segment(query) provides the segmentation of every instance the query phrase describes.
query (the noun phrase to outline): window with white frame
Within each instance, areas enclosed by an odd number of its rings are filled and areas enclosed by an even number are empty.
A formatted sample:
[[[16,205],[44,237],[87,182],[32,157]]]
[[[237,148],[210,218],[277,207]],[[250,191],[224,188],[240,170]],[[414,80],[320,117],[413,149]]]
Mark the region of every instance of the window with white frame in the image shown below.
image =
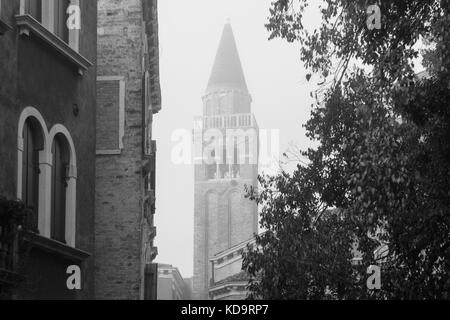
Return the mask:
[[[51,194],[52,198],[51,203],[51,238],[60,242],[66,243],[66,228],[65,224],[66,210],[66,201],[68,182],[68,170],[70,158],[70,155],[68,143],[65,137],[61,134],[57,134],[54,139],[52,147],[52,187]]]
[[[42,23],[42,7],[43,5],[42,0],[25,0],[25,13],[28,14],[38,21]]]
[[[49,137],[49,143],[47,144],[51,149],[50,155],[51,159],[51,172],[48,177],[51,182],[50,197],[50,214],[49,237],[55,240],[66,244],[71,247],[75,247],[76,241],[76,190],[77,176],[76,153],[74,144],[68,129],[58,123],[50,130]]]
[[[97,129],[96,146],[98,155],[116,155],[120,154],[124,148],[125,122],[125,95],[126,91],[125,80],[124,76],[99,76],[97,79],[97,114],[96,118],[98,131]]]
[[[40,235],[66,244],[71,247],[75,247],[76,241],[76,193],[77,171],[75,147],[69,131],[62,125],[56,123],[48,133],[44,119],[34,107],[26,107],[19,119],[18,144],[18,165],[17,198],[22,200],[28,208],[32,209],[34,216],[29,226],[34,230],[38,230]]]
[[[32,221],[29,221],[29,227],[34,230],[38,229],[39,194],[40,165],[39,156],[39,152],[44,149],[44,137],[39,123],[34,117],[29,117],[25,122],[23,129],[23,141],[22,172],[22,189],[21,191],[22,199],[26,206],[33,212],[32,217]]]
[[[79,0],[21,0],[21,14],[25,15],[29,15],[44,26],[47,29],[57,36],[66,43],[74,50],[78,51],[79,35],[79,30],[69,30],[67,23],[69,16],[69,8],[71,5],[75,5],[79,7]]]

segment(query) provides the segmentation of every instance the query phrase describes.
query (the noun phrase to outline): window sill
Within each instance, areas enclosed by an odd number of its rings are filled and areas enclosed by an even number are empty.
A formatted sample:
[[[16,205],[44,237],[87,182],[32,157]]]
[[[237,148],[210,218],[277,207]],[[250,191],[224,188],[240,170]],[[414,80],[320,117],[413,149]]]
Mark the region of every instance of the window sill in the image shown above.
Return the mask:
[[[116,150],[97,150],[96,153],[97,156],[101,156],[114,155],[120,155],[122,154],[122,150],[118,149]]]
[[[57,36],[48,30],[35,19],[29,15],[16,15],[16,23],[19,29],[19,35],[25,35],[29,37],[32,34],[50,46],[50,47],[58,52],[71,63],[76,67],[79,74],[83,75],[86,70],[93,65],[92,63],[70,47],[62,40]]]
[[[10,26],[0,18],[0,35],[2,35],[6,33],[7,31],[12,30],[12,27]]]
[[[81,250],[74,248],[68,246],[60,242],[56,241],[52,239],[46,238],[37,234],[29,232],[24,232],[23,236],[23,240],[28,243],[33,247],[48,252],[53,253],[68,259],[75,262],[82,262],[92,255],[91,254]]]

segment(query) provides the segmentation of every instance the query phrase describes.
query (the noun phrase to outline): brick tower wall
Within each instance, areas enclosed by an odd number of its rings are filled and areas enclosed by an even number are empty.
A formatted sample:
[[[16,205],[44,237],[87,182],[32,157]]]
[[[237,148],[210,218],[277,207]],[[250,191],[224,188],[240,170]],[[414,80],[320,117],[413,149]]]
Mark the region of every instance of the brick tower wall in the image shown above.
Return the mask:
[[[195,212],[194,221],[194,286],[193,291],[194,299],[208,299],[208,291],[209,281],[211,274],[209,259],[216,254],[244,241],[249,240],[257,231],[257,208],[256,203],[248,199],[244,198],[244,191],[245,185],[254,185],[256,181],[250,180],[242,179],[237,181],[198,182],[195,186],[195,203],[194,208]],[[208,210],[208,199],[217,200],[217,210]],[[195,171],[204,171],[204,166],[198,166]],[[233,205],[230,204],[232,197],[237,197]]]
[[[98,75],[106,77],[117,76],[124,77],[125,87],[125,129],[123,139],[123,148],[119,154],[97,156],[96,215],[95,219],[96,231],[96,281],[95,286],[97,299],[139,299],[142,295],[142,236],[140,227],[142,216],[142,185],[141,172],[143,123],[142,118],[142,41],[142,7],[141,0],[124,0],[118,1],[98,0]],[[117,117],[113,113],[118,112],[117,107],[117,87],[109,90],[99,82],[98,93],[99,109],[111,110],[110,117]],[[104,145],[97,144],[97,149],[108,149],[116,147],[119,127],[112,127],[109,121],[97,121],[97,136],[113,137],[113,142],[105,138]]]

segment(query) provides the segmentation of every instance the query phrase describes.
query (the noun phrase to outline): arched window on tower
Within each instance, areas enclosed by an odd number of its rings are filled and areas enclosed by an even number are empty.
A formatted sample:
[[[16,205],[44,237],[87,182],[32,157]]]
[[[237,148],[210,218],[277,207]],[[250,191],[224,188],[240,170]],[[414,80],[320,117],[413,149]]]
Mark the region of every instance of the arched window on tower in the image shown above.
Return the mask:
[[[234,151],[233,155],[234,157],[232,165],[232,174],[234,179],[239,179],[240,177],[240,168],[241,168],[239,159],[240,159],[238,144],[238,139],[236,138],[235,137],[233,145],[234,147]]]
[[[231,151],[227,150],[228,146],[227,142],[227,138],[225,135],[223,138],[223,149],[222,162],[220,165],[220,178],[223,179],[231,179],[231,173],[230,166],[228,158],[229,154]]]
[[[213,114],[212,106],[212,102],[210,98],[209,97],[206,101],[205,106],[204,115],[207,116],[212,116]]]
[[[249,137],[245,137],[245,164],[250,164],[250,139]]]
[[[22,169],[22,199],[25,204],[33,213],[29,227],[33,229],[37,229],[38,225],[39,195],[39,177],[40,173],[39,164],[39,151],[44,149],[43,136],[42,131],[37,121],[30,117],[25,122],[23,129],[23,146]]]
[[[57,134],[53,142],[52,149],[52,157],[53,155],[52,164],[52,193],[51,191],[52,198],[51,221],[51,238],[60,242],[66,243],[66,196],[68,184],[68,169],[70,158],[69,146],[65,137],[61,134]]]
[[[213,150],[211,154],[212,159],[214,159],[212,163],[206,165],[206,175],[208,180],[213,180],[218,179],[217,163],[215,159],[215,150]]]
[[[242,200],[243,198],[241,193],[235,190],[230,193],[229,198],[229,206],[230,228],[230,247],[238,244],[246,240],[251,237],[251,233],[248,233],[246,229],[247,221],[247,217],[244,209],[243,211]]]
[[[232,113],[228,109],[227,97],[226,94],[221,94],[219,98],[219,108],[218,106],[219,112],[217,113],[221,114]]]

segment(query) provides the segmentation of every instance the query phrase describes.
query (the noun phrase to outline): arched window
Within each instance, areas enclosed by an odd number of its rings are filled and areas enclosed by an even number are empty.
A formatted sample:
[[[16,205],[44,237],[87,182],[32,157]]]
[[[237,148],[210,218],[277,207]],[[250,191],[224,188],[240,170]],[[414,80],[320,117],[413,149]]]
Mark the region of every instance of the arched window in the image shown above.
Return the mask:
[[[223,179],[231,179],[230,167],[228,159],[228,153],[229,153],[227,149],[228,145],[227,144],[227,137],[225,136],[224,135],[222,143],[223,147],[223,152],[220,166],[220,178]]]
[[[76,190],[77,172],[75,147],[69,131],[64,126],[57,124],[50,130],[48,146],[51,146],[51,186],[50,203],[49,236],[53,239],[65,243],[69,246],[75,247],[76,243]]]
[[[236,179],[240,178],[240,158],[238,144],[238,138],[234,138],[233,143],[234,153],[233,151],[232,170],[232,175],[234,179]]]
[[[52,146],[52,189],[51,194],[52,198],[51,203],[51,238],[64,243],[66,242],[66,198],[68,183],[68,172],[70,157],[69,146],[66,138],[61,134],[57,134],[54,139]]]
[[[230,193],[229,198],[229,205],[230,227],[230,247],[240,243],[246,240],[251,237],[251,233],[249,234],[246,233],[246,224],[247,220],[246,217],[245,212],[242,208],[242,196],[239,192],[235,190]]]
[[[48,159],[46,155],[48,133],[45,121],[39,111],[32,107],[26,107],[22,112],[19,118],[17,136],[18,141],[17,156],[17,198],[21,200],[32,210],[33,214],[27,222],[27,227],[44,235],[47,230],[46,225],[49,200],[48,201],[49,189],[48,176],[50,167]]]
[[[29,117],[25,122],[22,135],[23,139],[22,162],[22,183],[21,198],[25,205],[33,211],[32,221],[29,221],[29,227],[33,229],[38,229],[39,197],[39,186],[40,168],[39,153],[44,147],[44,139],[42,131],[37,120],[31,117]]]
[[[218,179],[217,163],[215,159],[215,150],[213,150],[211,154],[211,156],[214,160],[213,159],[213,163],[209,164],[206,165],[206,175],[208,180],[211,180]]]
[[[31,208],[35,214],[29,226],[38,230],[41,236],[49,238],[65,243],[69,246],[75,247],[76,241],[76,188],[77,174],[76,155],[74,143],[68,130],[63,126],[56,123],[48,133],[44,119],[37,109],[28,106],[22,112],[19,119],[18,132],[18,165],[17,198],[23,200],[27,206]]]
[[[215,254],[220,251],[221,244],[218,243],[219,239],[218,233],[220,232],[218,223],[219,219],[219,198],[217,192],[209,192],[206,196],[205,228],[205,243],[206,243],[204,256],[205,258],[204,262],[205,264],[205,284],[207,289],[211,279],[212,275],[209,268],[209,258]]]
[[[225,94],[224,94],[219,97],[219,101],[218,112],[219,114],[223,114],[227,113],[228,109],[227,108],[227,98]]]

